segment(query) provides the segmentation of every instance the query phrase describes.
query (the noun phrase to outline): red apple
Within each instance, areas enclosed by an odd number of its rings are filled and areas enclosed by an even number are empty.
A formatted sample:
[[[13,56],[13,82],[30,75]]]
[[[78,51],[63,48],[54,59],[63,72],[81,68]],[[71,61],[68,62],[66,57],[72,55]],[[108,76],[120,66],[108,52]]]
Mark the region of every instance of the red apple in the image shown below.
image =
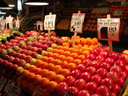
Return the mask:
[[[128,72],[128,64],[126,65],[125,65],[123,69]]]
[[[101,63],[101,66],[99,67],[106,69],[107,71],[110,70],[111,66],[111,64],[106,62]]]
[[[46,44],[45,43],[42,47],[43,50],[46,50],[49,46]]]
[[[31,55],[33,58],[37,57],[38,53],[34,52],[32,52]]]
[[[39,54],[41,54],[43,50],[40,48],[38,48],[36,52]]]
[[[100,86],[99,86],[96,92],[97,93],[101,95],[102,96],[109,96],[110,92],[109,88],[107,86],[103,85],[102,85]]]
[[[66,83],[70,86],[72,86],[76,80],[73,76],[67,76],[65,80]]]
[[[107,73],[107,70],[103,68],[99,68],[96,73],[100,75],[102,78],[106,77]]]
[[[91,94],[95,93],[98,87],[96,83],[92,82],[88,82],[85,86],[85,87],[90,93]]]
[[[124,61],[120,59],[118,59],[115,63],[114,65],[118,65],[123,69],[125,65],[125,61]]]
[[[110,96],[117,96],[117,94],[116,93],[111,91],[110,94]]]
[[[105,57],[106,59],[108,57],[109,53],[108,51],[104,51],[100,53],[100,55]]]
[[[98,74],[94,75],[91,77],[91,82],[95,82],[98,86],[101,82],[102,80],[102,77]]]
[[[77,96],[79,91],[77,88],[72,86],[73,87],[69,87],[67,91],[68,91],[68,94],[73,94],[73,96]]]
[[[97,60],[101,62],[104,62],[105,61],[105,57],[101,55],[99,55],[96,57],[96,61]]]
[[[65,95],[65,93],[67,90],[69,86],[68,85],[66,82],[63,82],[59,83],[59,84],[56,89],[56,90],[59,96],[60,94],[62,96],[64,93]]]
[[[77,69],[81,71],[82,72],[86,70],[86,66],[83,64],[79,64],[77,67]]]
[[[21,59],[25,59],[26,57],[26,55],[24,54],[22,54],[18,57]]]
[[[105,51],[109,52],[109,48],[110,47],[106,46],[102,49]]]
[[[81,90],[78,94],[78,96],[90,96],[90,92],[87,90]]]
[[[111,71],[107,73],[107,78],[111,78],[112,79],[114,83],[118,81],[119,75],[118,73],[114,71]]]
[[[114,92],[117,94],[121,91],[121,88],[119,84],[114,84],[112,90]]]
[[[50,34],[50,36],[56,36],[56,33],[53,31],[51,31]]]
[[[75,87],[79,90],[85,89],[84,88],[86,84],[85,80],[83,79],[79,79],[74,82],[74,87]]]
[[[97,56],[100,54],[101,50],[97,48],[98,49],[93,50],[92,53],[93,54],[95,54]]]
[[[111,90],[113,85],[115,84],[113,83],[112,79],[108,78],[104,78],[101,83],[101,85],[105,85],[106,86]]]
[[[14,71],[15,70],[17,70],[19,66],[15,64],[13,66]]]
[[[28,53],[27,52],[26,48],[25,50],[24,48],[21,53],[24,54]]]
[[[123,53],[119,55],[119,59],[123,60],[124,61],[127,63],[128,63],[128,55]]]
[[[93,94],[90,96],[102,96],[98,94],[97,94]]]
[[[18,64],[18,63],[20,59],[19,58],[15,58],[13,62],[14,64]]]
[[[105,62],[110,63],[112,66],[115,62],[115,60],[111,57],[107,57],[109,58],[106,58]]]
[[[91,78],[91,73],[87,72],[84,72],[82,73],[80,78],[84,79],[87,83]]]
[[[114,71],[120,74],[122,70],[120,66],[116,65],[115,65],[111,67],[110,71]]]
[[[128,75],[127,72],[128,71],[122,71],[120,74],[120,76],[124,78],[125,79],[126,79]]]
[[[92,62],[90,66],[92,66],[96,68],[97,70],[99,68],[101,63],[97,60],[96,60],[92,61]]]
[[[9,62],[13,62],[15,58],[12,56],[10,56],[8,60]]]
[[[85,59],[84,61],[83,59],[83,63],[86,67],[90,66],[90,65],[92,61],[89,59]]]
[[[77,79],[81,76],[81,71],[77,69],[76,69],[72,71],[71,75]]]
[[[26,62],[24,59],[20,59],[18,63],[18,65],[23,66],[27,63]]]
[[[90,74],[92,75],[96,73],[96,68],[92,66],[86,68],[86,72],[92,73]]]
[[[27,55],[25,59],[25,60],[28,64],[32,58],[31,56]]]
[[[50,47],[53,43],[53,41],[48,41],[47,43]]]
[[[88,56],[87,54],[87,59],[94,60],[96,59],[96,55],[94,54],[89,54]]]
[[[121,86],[124,84],[125,80],[123,77],[119,77],[117,83],[118,84]]]
[[[117,52],[111,52],[109,55],[109,57],[111,57],[115,59],[115,60],[118,59],[119,56]]]

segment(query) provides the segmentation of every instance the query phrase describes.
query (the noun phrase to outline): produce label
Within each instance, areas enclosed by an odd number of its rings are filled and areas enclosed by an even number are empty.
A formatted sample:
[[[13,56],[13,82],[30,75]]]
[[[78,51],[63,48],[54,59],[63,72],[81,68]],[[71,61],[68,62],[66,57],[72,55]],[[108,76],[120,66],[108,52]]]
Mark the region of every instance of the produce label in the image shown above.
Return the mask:
[[[20,88],[15,86],[12,84],[9,89],[7,94],[9,95],[7,96],[19,96],[21,92],[21,89]]]
[[[84,13],[78,14],[80,13],[73,13],[71,21],[70,31],[73,32],[82,33],[83,24],[85,16],[85,14]]]
[[[4,89],[4,92],[7,93],[11,85],[15,83],[14,82],[10,80],[9,80]]]
[[[13,29],[13,17],[9,16],[10,17],[6,17],[6,28],[9,29]]]
[[[16,20],[16,26],[15,24],[16,28],[20,28],[20,20]]]
[[[37,21],[37,30],[42,31],[43,31],[43,21]]]
[[[32,95],[33,96],[42,96],[42,94],[37,91],[34,91]]]
[[[114,11],[114,16],[121,16],[122,14],[122,10],[118,10]]]
[[[5,26],[6,22],[3,18],[0,23],[0,30],[4,30],[5,28]]]
[[[119,41],[119,34],[120,20],[119,18],[109,18],[111,19],[105,18],[98,18],[97,26],[98,38],[99,40],[114,41]]]
[[[4,86],[7,81],[7,79],[3,77],[1,77],[0,80],[0,92],[2,90]]]
[[[45,16],[44,25],[44,30],[55,30],[55,25],[56,15],[54,14],[52,15],[47,15]]]

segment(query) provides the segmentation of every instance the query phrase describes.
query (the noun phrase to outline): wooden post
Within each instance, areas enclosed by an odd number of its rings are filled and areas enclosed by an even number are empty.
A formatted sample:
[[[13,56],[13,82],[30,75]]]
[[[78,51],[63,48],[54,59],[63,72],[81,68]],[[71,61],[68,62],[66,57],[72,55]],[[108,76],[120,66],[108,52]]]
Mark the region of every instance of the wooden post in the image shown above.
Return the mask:
[[[17,15],[17,20],[18,22],[19,18]],[[19,32],[19,28],[17,28],[17,32]],[[20,23],[20,22],[19,21],[19,23]]]
[[[74,37],[72,46],[74,49],[76,39],[77,33],[76,31],[74,34]],[[78,11],[78,14],[82,13],[80,12],[82,11]]]
[[[48,41],[50,41],[50,31],[52,30],[48,30]],[[52,12],[50,12],[49,15],[52,15]]]
[[[108,42],[109,48],[109,52],[112,52],[113,50],[112,41],[109,40]],[[109,13],[107,16],[108,19],[111,18]],[[109,28],[108,29],[109,31]]]

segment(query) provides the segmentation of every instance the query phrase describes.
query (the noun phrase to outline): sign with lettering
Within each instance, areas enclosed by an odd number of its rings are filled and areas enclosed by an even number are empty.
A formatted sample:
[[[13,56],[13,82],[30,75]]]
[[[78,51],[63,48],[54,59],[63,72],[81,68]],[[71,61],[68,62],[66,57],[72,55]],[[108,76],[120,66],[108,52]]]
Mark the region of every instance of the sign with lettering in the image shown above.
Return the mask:
[[[20,28],[20,20],[16,20],[16,24],[15,22],[16,26],[15,24],[16,28]]]
[[[73,13],[71,21],[70,31],[73,32],[82,33],[83,25],[84,20],[85,16],[85,14],[83,13]]]
[[[98,18],[98,23],[97,21],[98,26],[97,24],[98,39],[100,40],[115,41],[119,41],[119,33],[120,23],[120,19],[118,18]]]
[[[9,16],[10,17],[6,17],[6,28],[9,29],[13,29],[13,17]]]
[[[37,30],[42,31],[43,31],[43,21],[37,21]]]
[[[56,15],[54,14],[52,15],[47,15],[45,16],[44,25],[44,30],[55,30],[55,25]]]

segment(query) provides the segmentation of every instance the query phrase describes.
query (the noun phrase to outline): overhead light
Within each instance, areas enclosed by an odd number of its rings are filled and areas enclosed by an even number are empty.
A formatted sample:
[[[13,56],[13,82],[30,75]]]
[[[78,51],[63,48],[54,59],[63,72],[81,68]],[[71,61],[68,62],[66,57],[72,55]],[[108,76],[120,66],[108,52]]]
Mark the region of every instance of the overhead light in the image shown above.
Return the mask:
[[[38,6],[49,5],[48,1],[47,3],[46,0],[29,0],[24,3],[27,5],[31,5]]]
[[[10,7],[15,7],[15,5],[11,4],[7,5]]]
[[[2,12],[0,9],[0,14],[6,14],[6,12]]]
[[[13,9],[11,8],[2,0],[0,2],[0,9]]]

